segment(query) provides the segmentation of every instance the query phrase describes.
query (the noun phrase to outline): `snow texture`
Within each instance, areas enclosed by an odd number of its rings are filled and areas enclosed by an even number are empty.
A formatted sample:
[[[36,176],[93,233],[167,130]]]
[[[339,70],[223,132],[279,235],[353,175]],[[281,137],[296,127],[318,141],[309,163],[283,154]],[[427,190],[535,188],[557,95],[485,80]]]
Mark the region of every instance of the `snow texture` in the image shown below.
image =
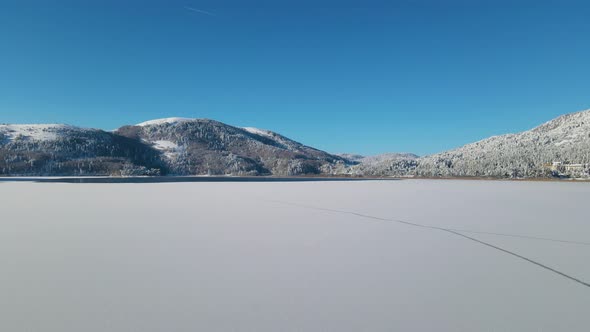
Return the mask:
[[[9,125],[0,125],[0,134],[3,134],[5,138],[9,141],[19,138],[41,141],[49,141],[58,139],[63,131],[69,130],[73,130],[74,127],[60,124],[49,124],[27,125],[22,125],[13,124]]]
[[[401,223],[396,220],[462,230],[463,234],[519,254],[586,281],[590,280],[587,205],[590,189],[589,183],[406,180],[357,182],[117,184],[45,184],[0,182],[3,230],[0,234],[0,295],[0,331],[120,332],[144,331],[586,331],[589,325],[590,289],[557,274],[506,253],[450,233]],[[547,239],[515,237],[522,235]]]
[[[389,154],[372,157],[366,157],[351,155],[341,155],[361,164],[343,168],[334,169],[336,174],[349,174],[371,176],[413,176],[436,177],[485,177],[508,178],[538,178],[556,176],[547,166],[556,161],[565,164],[581,164],[580,169],[569,170],[559,175],[577,178],[586,178],[590,176],[590,109],[561,116],[530,130],[520,133],[495,136],[452,150],[418,158],[411,154]]]
[[[185,118],[177,117],[171,117],[169,118],[157,119],[144,122],[137,124],[137,126],[145,127],[146,126],[152,126],[166,124],[175,124],[184,122],[188,122],[196,120],[196,119]]]
[[[169,159],[176,158],[182,149],[179,145],[171,141],[165,140],[158,140],[153,142],[154,146],[154,148],[158,150],[163,152],[164,156]]]
[[[419,166],[415,173],[424,176],[483,176],[506,177],[541,177],[546,176],[546,170],[543,165],[556,161],[571,164],[590,164],[590,110],[586,110],[561,116],[531,130],[516,134],[511,134],[496,136],[455,149],[419,159]],[[579,174],[572,174],[576,177],[590,177],[590,169],[586,168]]]
[[[398,153],[369,157],[354,155],[334,155],[305,145],[274,132],[251,127],[239,128],[216,121],[205,119],[169,118],[147,121],[135,126],[125,126],[111,133],[62,125],[0,125],[0,175],[112,175],[130,167],[153,174],[202,175],[341,175],[394,177],[483,177],[506,178],[544,178],[557,177],[590,178],[590,110],[561,116],[529,131],[492,137],[452,150],[424,157]],[[554,162],[561,163],[562,168],[551,168]]]
[[[274,136],[272,132],[267,130],[264,130],[252,127],[244,127],[243,129],[250,133],[262,136],[268,137],[272,137]]]
[[[342,158],[311,148],[273,132],[252,128],[240,128],[216,121],[207,119],[181,119],[174,118],[144,122],[150,125],[123,127],[114,133],[134,139],[139,138],[144,142],[150,144],[160,151],[164,151],[168,174],[185,175],[278,175],[282,176],[291,175],[320,174],[327,168],[339,162],[344,163]],[[166,146],[176,145],[182,148],[171,151]],[[160,142],[166,142],[163,147]]]

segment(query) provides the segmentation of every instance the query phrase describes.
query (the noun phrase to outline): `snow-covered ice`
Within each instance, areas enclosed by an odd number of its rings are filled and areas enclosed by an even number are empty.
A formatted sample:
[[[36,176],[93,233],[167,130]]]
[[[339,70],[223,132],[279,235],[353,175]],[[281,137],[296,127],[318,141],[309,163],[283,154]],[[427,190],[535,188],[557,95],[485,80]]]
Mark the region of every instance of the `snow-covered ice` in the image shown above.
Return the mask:
[[[465,235],[518,254],[586,282],[590,281],[590,224],[587,211],[590,183],[416,180],[395,181],[266,183],[65,184],[0,182],[1,221],[0,244],[0,331],[376,331],[586,331],[590,325],[590,288],[558,274],[507,253],[448,232],[405,224],[398,221],[457,230]]]

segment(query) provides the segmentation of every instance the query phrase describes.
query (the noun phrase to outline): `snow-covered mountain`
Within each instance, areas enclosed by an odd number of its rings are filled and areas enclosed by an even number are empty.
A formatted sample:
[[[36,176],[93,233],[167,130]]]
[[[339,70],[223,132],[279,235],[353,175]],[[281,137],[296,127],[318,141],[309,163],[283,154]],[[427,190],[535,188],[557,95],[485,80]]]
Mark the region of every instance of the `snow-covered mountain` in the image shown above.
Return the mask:
[[[135,126],[138,126],[143,127],[150,126],[168,124],[175,124],[194,120],[195,119],[176,117],[170,117],[172,118],[167,118],[151,120],[140,123]]]
[[[341,173],[357,176],[406,176],[414,171],[417,166],[419,157],[417,155],[409,153],[387,153],[374,156],[365,156],[354,154],[341,154],[340,156],[348,160],[350,164],[345,168],[340,170]]]
[[[27,140],[39,140],[44,141],[55,140],[69,131],[76,130],[76,128],[71,126],[60,124],[46,124],[42,125],[0,125],[0,141]]]
[[[370,157],[351,154],[340,154],[343,158],[359,164],[338,169],[337,173],[364,176],[408,176],[431,177],[484,177],[507,178],[533,178],[559,176],[590,177],[590,110],[563,115],[526,132],[491,137],[456,149],[428,156],[421,157],[411,154],[387,154]]]
[[[374,165],[385,162],[389,162],[393,160],[408,159],[412,160],[420,158],[417,154],[408,153],[386,153],[382,154],[373,156],[365,156],[359,160],[357,160],[365,164],[370,164]]]
[[[423,157],[410,154],[387,154],[370,157],[349,154],[335,155],[306,146],[274,132],[250,127],[242,128],[207,119],[170,118],[147,121],[136,125],[123,127],[113,132],[62,125],[0,125],[0,175],[149,175],[166,174],[189,175],[303,175],[308,174],[370,176],[476,177],[548,177],[558,175],[577,177],[590,177],[590,110],[563,115],[534,129],[520,133],[496,136],[449,151]]]
[[[167,118],[148,121],[136,125],[123,127],[113,132],[55,124],[33,125],[0,125],[0,175],[150,175],[165,174],[188,175],[299,175],[329,173],[330,169],[346,162],[343,158],[309,147],[273,132],[254,128],[241,128],[206,119]]]
[[[350,162],[354,163],[358,163],[359,162],[363,159],[366,158],[365,156],[358,154],[345,153],[341,153],[336,155],[343,158]]]
[[[478,176],[501,177],[543,177],[548,176],[554,171],[547,165],[556,162],[573,166],[564,167],[566,175],[579,176],[586,176],[588,171],[588,163],[590,163],[590,110],[560,116],[531,130],[516,134],[511,134],[496,136],[449,151],[421,158],[415,174],[421,176]]]
[[[41,125],[0,125],[0,175],[83,175],[144,174],[152,172],[158,174],[163,164],[159,153],[147,144],[97,129],[88,129],[65,125],[55,124],[45,124]]]
[[[114,132],[118,135],[141,141],[162,152],[163,159],[170,173],[182,175],[288,175],[323,174],[333,165],[346,163],[344,159],[304,145],[271,131],[254,128],[241,128],[228,125],[214,120],[203,119],[168,118],[144,122],[134,126],[125,126]]]

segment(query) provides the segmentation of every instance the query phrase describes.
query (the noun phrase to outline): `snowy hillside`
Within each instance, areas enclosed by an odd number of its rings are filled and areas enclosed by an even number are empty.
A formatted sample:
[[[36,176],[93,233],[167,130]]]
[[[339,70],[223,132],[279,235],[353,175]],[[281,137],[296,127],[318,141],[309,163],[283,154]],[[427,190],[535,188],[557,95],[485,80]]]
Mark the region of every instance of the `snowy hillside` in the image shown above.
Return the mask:
[[[373,156],[364,157],[358,161],[362,162],[364,164],[368,164],[375,165],[386,162],[389,162],[393,160],[407,159],[412,160],[420,157],[416,155],[411,153],[388,153],[384,154]]]
[[[562,176],[571,177],[590,177],[590,109],[561,116],[523,133],[496,136],[452,150],[428,156],[421,157],[411,154],[396,153],[367,157],[351,154],[341,154],[340,156],[357,165],[347,165],[336,170],[335,174],[347,174],[361,176],[410,176],[433,177],[463,177],[534,178]]]
[[[59,124],[44,124],[42,125],[0,125],[0,137],[2,137],[4,141],[25,140],[46,141],[55,140],[69,131],[76,130],[76,128],[71,126]]]
[[[268,137],[272,137],[277,134],[267,130],[264,130],[252,127],[245,127],[241,129],[243,129],[250,133],[257,135]]]
[[[418,156],[410,153],[388,153],[374,156],[364,156],[352,154],[342,154],[340,155],[350,161],[351,165],[345,168],[340,170],[340,172],[351,175],[360,176],[406,176],[414,170],[417,166],[417,162]]]
[[[511,134],[496,136],[453,150],[433,155],[420,159],[416,174],[423,176],[482,176],[505,177],[539,177],[548,176],[551,171],[546,165],[555,162],[570,165],[578,165],[567,169],[571,176],[586,176],[588,171],[588,163],[590,163],[590,110],[561,116],[531,130],[516,134]]]
[[[164,161],[172,174],[185,175],[288,175],[321,174],[333,164],[345,163],[344,159],[307,146],[270,131],[253,128],[241,128],[228,125],[214,120],[202,119],[170,118],[147,121],[135,126],[125,126],[116,131],[116,134],[141,141],[162,152]]]
[[[160,157],[159,153],[151,147],[140,142],[100,130],[81,128],[65,125],[41,124],[39,125],[0,125],[0,175],[93,175],[158,174],[162,173]]]
[[[137,126],[141,126],[141,127],[157,125],[168,124],[174,124],[195,120],[195,119],[184,118],[178,117],[173,117],[169,118],[157,119],[144,122],[137,124]]]
[[[250,127],[242,128],[207,119],[169,118],[152,120],[131,126],[125,126],[113,132],[55,124],[35,125],[0,125],[0,175],[150,175],[165,174],[188,175],[312,175],[467,177],[521,178],[565,176],[572,177],[590,177],[590,110],[564,115],[523,133],[496,136],[449,151],[423,157],[407,153],[394,153],[368,157],[350,154],[335,155],[309,147],[272,131]]]

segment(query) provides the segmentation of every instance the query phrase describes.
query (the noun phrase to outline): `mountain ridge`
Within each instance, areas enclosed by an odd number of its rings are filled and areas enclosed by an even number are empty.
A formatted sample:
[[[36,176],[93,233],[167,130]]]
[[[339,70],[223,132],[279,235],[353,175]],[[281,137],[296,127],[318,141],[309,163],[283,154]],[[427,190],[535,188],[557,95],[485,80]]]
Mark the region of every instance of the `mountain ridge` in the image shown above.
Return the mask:
[[[448,177],[480,177],[513,178],[552,177],[558,176],[590,177],[590,109],[559,116],[527,131],[493,136],[446,151],[421,157],[410,153],[391,153],[374,156],[366,156],[351,154],[331,154],[300,143],[273,131],[251,127],[236,127],[215,120],[174,117],[150,120],[134,125],[123,126],[110,132],[99,129],[84,128],[63,124],[0,124],[0,175],[236,175],[240,176],[277,175],[281,176],[314,175]]]
[[[494,136],[450,150],[421,158],[415,174],[421,176],[462,176],[477,177],[481,176],[518,178],[523,177],[547,177],[553,170],[544,165],[555,162],[571,164],[590,164],[590,109],[573,113],[565,114],[526,131],[515,133]],[[580,173],[588,172],[584,168]]]
[[[131,126],[125,126],[119,129],[114,133],[127,137],[139,139],[149,144],[165,144],[173,149],[176,154],[168,154],[166,162],[171,172],[180,175],[206,174],[211,175],[281,175],[285,176],[296,175],[321,174],[333,163],[345,163],[344,159],[320,150],[307,146],[274,132],[250,127],[246,128],[232,126],[215,120],[204,119],[166,118],[144,122],[139,125]]]

